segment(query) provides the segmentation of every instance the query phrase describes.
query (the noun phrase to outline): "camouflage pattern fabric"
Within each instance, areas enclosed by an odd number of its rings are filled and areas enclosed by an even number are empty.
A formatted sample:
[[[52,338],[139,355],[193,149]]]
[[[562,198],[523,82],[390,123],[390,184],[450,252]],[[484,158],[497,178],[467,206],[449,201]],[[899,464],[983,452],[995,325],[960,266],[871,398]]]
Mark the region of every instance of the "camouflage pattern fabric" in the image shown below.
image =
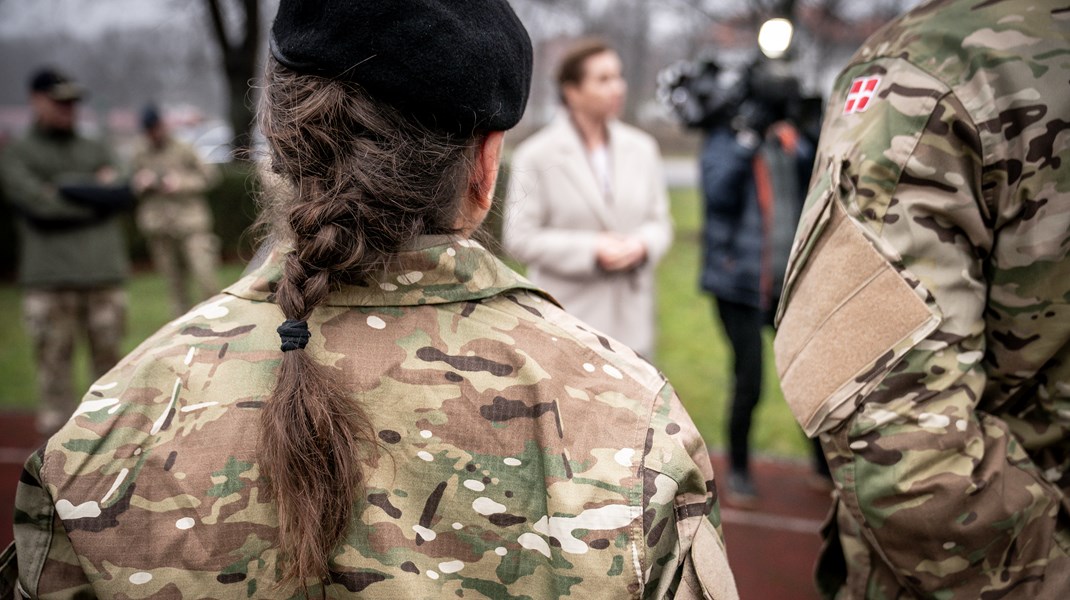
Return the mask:
[[[56,432],[73,413],[78,405],[78,398],[72,387],[74,345],[83,335],[88,341],[94,377],[100,377],[120,360],[120,345],[125,333],[125,319],[127,303],[126,292],[121,288],[108,287],[88,290],[54,290],[29,288],[23,294],[23,318],[26,330],[33,346],[39,401],[36,427],[41,434],[49,436]]]
[[[217,274],[220,250],[219,238],[213,233],[213,216],[203,193],[219,181],[219,172],[215,166],[204,163],[192,147],[176,139],[169,138],[161,148],[145,142],[136,150],[131,162],[131,169],[135,172],[146,168],[161,178],[167,177],[175,188],[169,194],[156,191],[145,194],[139,201],[136,218],[139,229],[145,236],[154,266],[167,279],[172,297],[172,306],[175,317],[180,315],[191,307],[188,283],[191,278],[201,300],[216,293],[220,290]]]
[[[400,257],[396,268],[372,285],[341,287],[312,313],[308,353],[334,368],[373,420],[381,449],[365,461],[369,481],[359,515],[331,564],[332,582],[325,591],[329,597],[421,598],[737,598],[724,551],[712,467],[700,435],[662,375],[632,351],[583,325],[473,241],[435,239]],[[17,492],[15,537],[19,586],[31,597],[68,598],[79,593],[128,598],[287,598],[297,592],[277,587],[276,508],[266,497],[256,454],[259,411],[275,382],[283,314],[272,301],[282,258],[273,252],[261,266],[231,287],[163,328],[92,386],[72,420],[28,461]],[[3,575],[13,579],[14,557]]]
[[[789,269],[776,348],[787,400],[811,435],[819,433],[836,480],[838,505],[818,580],[826,596],[842,598],[1069,598],[1070,589],[1070,258],[1070,2],[951,0],[926,3],[872,36],[842,73],[830,99],[814,177]],[[897,300],[867,293],[875,288],[866,280],[841,297],[833,293],[867,256],[854,238],[879,257],[897,281],[881,283]],[[896,330],[872,358],[860,359],[857,349]]]

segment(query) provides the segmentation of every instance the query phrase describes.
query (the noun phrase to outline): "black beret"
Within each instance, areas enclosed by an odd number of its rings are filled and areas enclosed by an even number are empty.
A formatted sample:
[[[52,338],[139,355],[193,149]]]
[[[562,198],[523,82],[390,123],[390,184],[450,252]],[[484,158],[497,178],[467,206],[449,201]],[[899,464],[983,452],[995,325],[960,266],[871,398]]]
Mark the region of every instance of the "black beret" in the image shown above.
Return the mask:
[[[510,129],[519,121],[525,109],[532,75],[532,47],[528,34],[506,0],[282,0],[271,32],[271,52],[277,61],[293,71],[357,83],[373,97],[410,114],[436,129],[469,133]]]

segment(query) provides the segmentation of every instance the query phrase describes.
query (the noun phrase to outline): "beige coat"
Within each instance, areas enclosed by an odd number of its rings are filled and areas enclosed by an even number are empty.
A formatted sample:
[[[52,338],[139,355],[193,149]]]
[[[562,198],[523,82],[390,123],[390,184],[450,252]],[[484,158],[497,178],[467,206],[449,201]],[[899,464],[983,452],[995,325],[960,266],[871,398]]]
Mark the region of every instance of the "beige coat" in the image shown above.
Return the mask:
[[[503,232],[504,247],[514,258],[527,265],[529,278],[560,301],[566,309],[599,330],[622,342],[650,358],[654,348],[654,268],[672,242],[672,228],[659,150],[652,137],[631,126],[614,121],[609,127],[612,197],[604,197],[579,136],[567,116],[563,115],[519,145],[512,158]],[[648,260],[632,272],[610,273],[600,270],[596,262],[595,240],[599,232],[612,231],[639,236],[646,244]]]

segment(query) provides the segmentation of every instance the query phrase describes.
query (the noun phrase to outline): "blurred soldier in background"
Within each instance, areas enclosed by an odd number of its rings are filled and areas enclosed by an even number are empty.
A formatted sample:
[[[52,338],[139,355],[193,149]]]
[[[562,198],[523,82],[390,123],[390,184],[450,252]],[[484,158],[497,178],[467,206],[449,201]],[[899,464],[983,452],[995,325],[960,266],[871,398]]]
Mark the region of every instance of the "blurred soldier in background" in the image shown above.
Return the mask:
[[[1070,5],[1064,0],[997,2],[954,0],[926,3],[872,36],[840,75],[830,99],[813,179],[789,268],[775,349],[785,397],[807,434],[820,437],[834,471],[839,501],[831,519],[818,574],[822,592],[836,598],[1070,598],[1070,187]]]
[[[584,40],[573,47],[563,59],[558,71],[558,87],[566,109],[549,125],[519,145],[512,160],[503,236],[505,248],[516,258],[527,265],[529,278],[555,296],[570,312],[650,359],[654,350],[654,268],[671,244],[672,234],[667,191],[657,144],[651,136],[618,120],[627,86],[621,75],[621,60],[613,49],[599,40]]]
[[[41,404],[37,423],[40,433],[49,435],[60,427],[74,411],[78,400],[72,389],[72,356],[76,338],[87,334],[95,377],[101,376],[117,362],[125,326],[126,296],[121,286],[127,275],[127,254],[118,212],[128,207],[132,199],[126,186],[114,185],[117,175],[110,152],[103,143],[85,138],[76,132],[76,109],[84,89],[57,71],[43,68],[30,79],[30,99],[34,122],[25,136],[9,144],[0,160],[0,179],[5,187],[5,197],[16,209],[19,240],[19,280],[24,289],[23,308],[25,325],[33,344]]]
[[[213,218],[204,193],[219,181],[218,169],[203,162],[191,146],[173,137],[159,111],[154,105],[143,110],[142,124],[146,136],[132,158],[133,183],[139,194],[137,223],[146,240],[154,266],[167,280],[171,290],[173,314],[179,316],[192,306],[188,287],[187,274],[191,274],[200,300],[215,294],[219,290],[216,270],[219,260],[220,244],[213,232]]]

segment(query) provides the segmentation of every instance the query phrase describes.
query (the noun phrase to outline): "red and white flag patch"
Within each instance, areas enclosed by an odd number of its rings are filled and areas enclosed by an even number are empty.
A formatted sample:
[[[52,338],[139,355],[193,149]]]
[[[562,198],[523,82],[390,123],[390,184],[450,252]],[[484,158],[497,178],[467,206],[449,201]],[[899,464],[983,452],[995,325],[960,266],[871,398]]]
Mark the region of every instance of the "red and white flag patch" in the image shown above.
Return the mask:
[[[853,80],[843,109],[843,114],[851,114],[865,111],[872,103],[877,90],[880,86],[881,78],[877,76],[866,76],[857,78]]]

